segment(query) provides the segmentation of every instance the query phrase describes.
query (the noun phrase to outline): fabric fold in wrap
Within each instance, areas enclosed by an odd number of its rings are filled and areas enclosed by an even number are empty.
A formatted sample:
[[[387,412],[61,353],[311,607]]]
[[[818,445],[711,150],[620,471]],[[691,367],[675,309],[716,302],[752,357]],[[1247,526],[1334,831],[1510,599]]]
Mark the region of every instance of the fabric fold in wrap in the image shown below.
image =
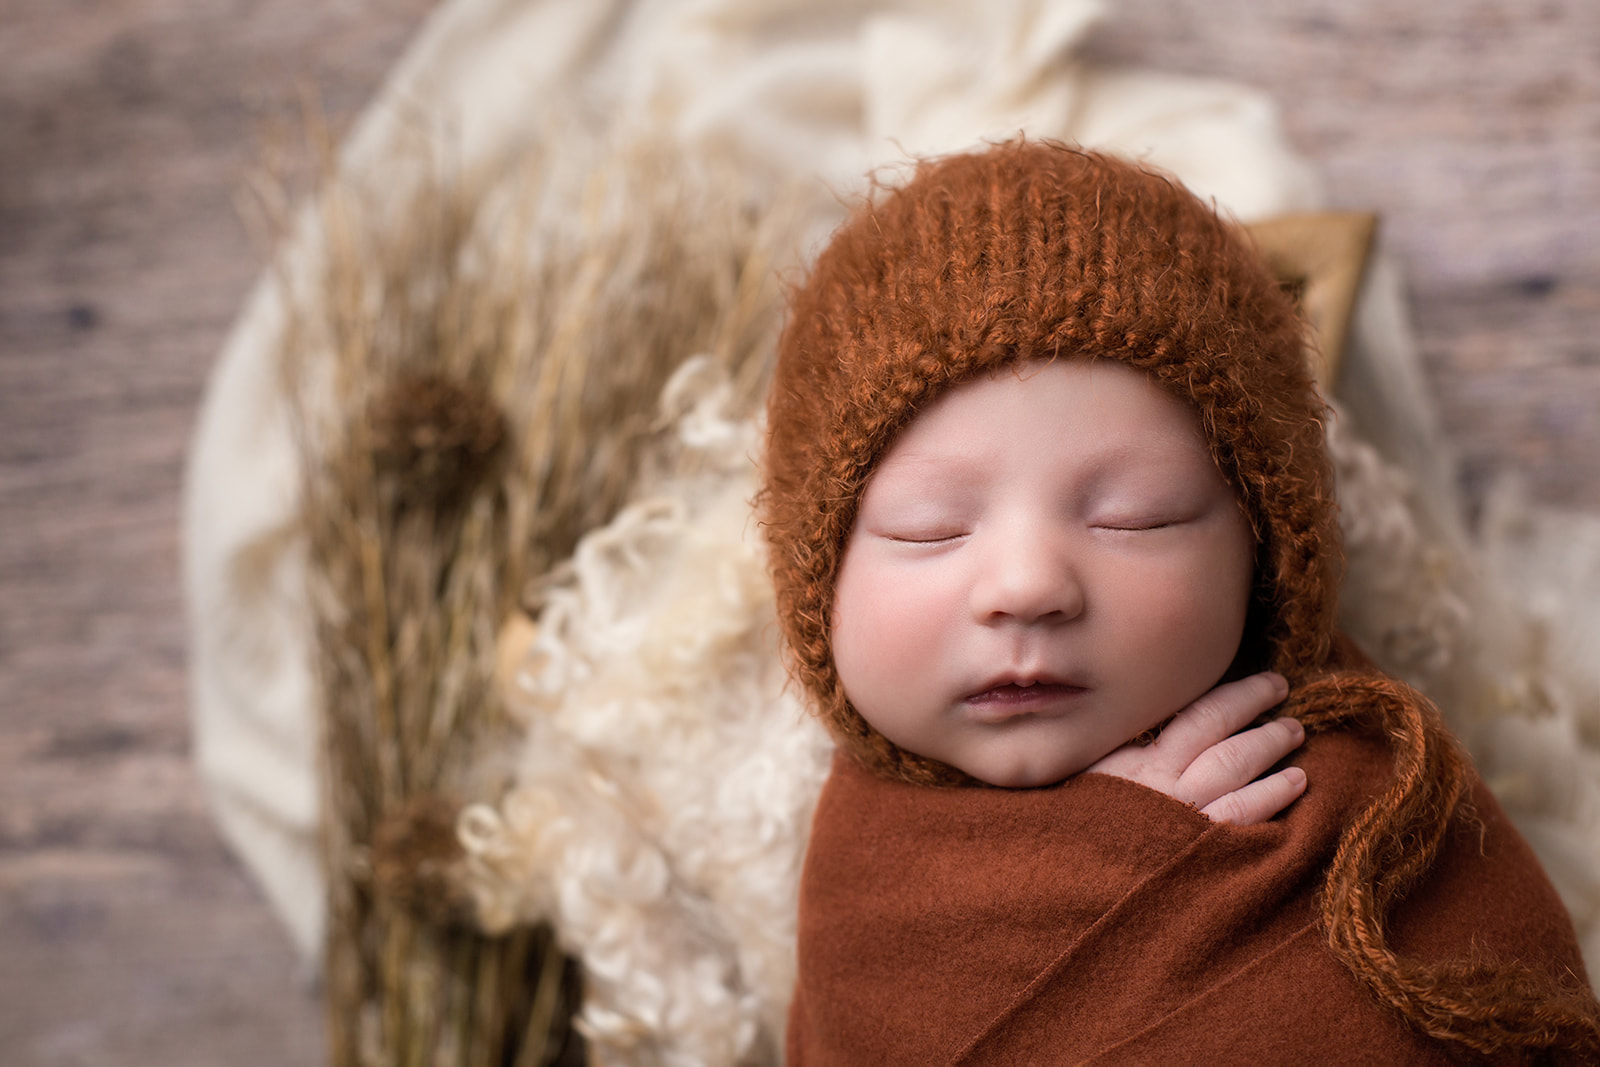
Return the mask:
[[[788,1035],[790,1064],[915,1063],[1297,1061],[1313,1048],[1330,1063],[1449,1063],[1443,1047],[1422,1037],[1376,999],[1329,951],[1321,925],[1319,893],[1342,828],[1388,779],[1390,759],[1381,739],[1337,733],[1314,737],[1294,762],[1306,769],[1311,786],[1283,817],[1251,828],[1220,824],[1160,793],[1121,779],[1086,773],[1052,788],[1022,791],[914,786],[877,777],[841,753],[818,806],[801,891],[800,975]],[[1568,984],[1582,983],[1583,969],[1570,921],[1527,845],[1480,782],[1429,879],[1399,905],[1391,933],[1401,952],[1431,960],[1481,955],[1523,961]]]

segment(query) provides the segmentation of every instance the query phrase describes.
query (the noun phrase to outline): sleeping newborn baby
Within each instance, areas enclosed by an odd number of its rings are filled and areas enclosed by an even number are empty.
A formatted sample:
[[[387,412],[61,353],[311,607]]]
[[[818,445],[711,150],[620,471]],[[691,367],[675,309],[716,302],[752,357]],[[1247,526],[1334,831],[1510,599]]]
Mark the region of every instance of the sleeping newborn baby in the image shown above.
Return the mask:
[[[770,398],[763,511],[791,671],[839,745],[817,812],[802,877],[798,982],[787,1037],[789,1063],[1238,1060],[1445,1063],[1473,1050],[1520,1061],[1542,1049],[1588,1061],[1600,1054],[1600,1024],[1569,918],[1533,857],[1423,696],[1376,671],[1334,625],[1340,548],[1318,398],[1305,363],[1300,319],[1244,237],[1171,179],[1124,162],[1050,143],[1020,141],[921,164],[910,182],[862,207],[839,231],[793,299]]]

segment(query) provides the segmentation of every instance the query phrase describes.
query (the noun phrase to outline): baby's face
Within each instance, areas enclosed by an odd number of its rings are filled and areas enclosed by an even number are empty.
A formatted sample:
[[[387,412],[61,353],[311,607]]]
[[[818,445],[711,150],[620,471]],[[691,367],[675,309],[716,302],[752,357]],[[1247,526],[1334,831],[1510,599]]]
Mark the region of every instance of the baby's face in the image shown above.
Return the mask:
[[[1220,681],[1240,646],[1250,595],[1254,545],[1247,521],[1207,450],[1195,414],[1138,372],[1117,363],[1060,362],[1024,365],[954,388],[909,424],[877,467],[866,488],[837,577],[831,640],[836,666],[851,704],[879,731],[904,750],[942,761],[995,786],[1028,787],[1061,781],[1178,711]]]

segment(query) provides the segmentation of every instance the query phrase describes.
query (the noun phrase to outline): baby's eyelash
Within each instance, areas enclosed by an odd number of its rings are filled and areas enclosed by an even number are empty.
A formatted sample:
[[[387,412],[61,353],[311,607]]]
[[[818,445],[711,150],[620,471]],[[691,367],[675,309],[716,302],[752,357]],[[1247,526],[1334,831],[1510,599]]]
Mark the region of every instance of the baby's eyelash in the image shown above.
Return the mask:
[[[1157,530],[1172,527],[1179,524],[1178,520],[1161,520],[1152,522],[1106,523],[1096,524],[1097,528],[1119,531],[1132,532],[1140,532]]]
[[[961,533],[952,533],[933,536],[909,536],[890,534],[883,535],[888,541],[904,544],[938,544],[958,539],[965,535]]]

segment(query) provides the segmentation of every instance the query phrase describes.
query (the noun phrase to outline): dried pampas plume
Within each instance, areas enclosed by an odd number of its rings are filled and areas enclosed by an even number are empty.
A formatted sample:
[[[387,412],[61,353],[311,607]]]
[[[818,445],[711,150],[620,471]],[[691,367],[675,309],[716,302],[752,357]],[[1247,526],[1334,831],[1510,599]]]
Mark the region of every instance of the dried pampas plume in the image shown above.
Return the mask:
[[[455,827],[461,803],[436,794],[417,794],[389,813],[375,829],[372,851],[374,893],[424,921],[435,926],[467,925],[474,912],[474,900],[464,883],[465,853],[457,839]]]
[[[506,434],[506,420],[496,403],[480,388],[433,372],[402,376],[376,397],[368,414],[376,471],[400,506],[447,510],[466,500],[492,473],[492,467]]]
[[[422,129],[412,155],[384,169],[380,185],[361,188],[329,167],[315,207],[290,221],[279,189],[262,198],[288,233],[277,277],[286,315],[279,363],[304,472],[299,535],[306,552],[322,734],[324,857],[330,892],[325,984],[331,1062],[342,1067],[419,1062],[433,1065],[578,1063],[582,1045],[566,1024],[577,999],[576,978],[544,928],[517,927],[493,938],[461,925],[453,894],[455,859],[443,836],[456,811],[443,797],[492,798],[510,773],[493,755],[515,729],[493,684],[497,633],[527,587],[572,553],[582,534],[610,520],[632,492],[663,431],[655,410],[664,382],[689,357],[704,356],[731,382],[734,408],[753,412],[764,386],[775,323],[774,269],[767,252],[787,221],[703,152],[692,157],[644,139],[597,147],[593,134],[551,134],[559,154],[536,145],[467,173],[441,158],[444,134]],[[439,894],[444,908],[418,907]]]

